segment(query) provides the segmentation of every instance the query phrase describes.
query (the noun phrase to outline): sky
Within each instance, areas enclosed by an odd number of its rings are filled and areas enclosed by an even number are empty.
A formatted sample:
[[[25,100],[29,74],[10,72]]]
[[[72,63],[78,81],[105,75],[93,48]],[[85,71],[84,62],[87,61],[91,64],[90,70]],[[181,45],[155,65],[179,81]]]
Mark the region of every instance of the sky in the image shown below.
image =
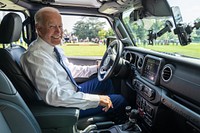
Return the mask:
[[[73,16],[64,16],[62,17],[63,23],[63,29],[67,29],[68,32],[72,32],[73,27],[75,23],[76,22],[82,19],[79,18],[81,17],[75,16],[71,17]]]

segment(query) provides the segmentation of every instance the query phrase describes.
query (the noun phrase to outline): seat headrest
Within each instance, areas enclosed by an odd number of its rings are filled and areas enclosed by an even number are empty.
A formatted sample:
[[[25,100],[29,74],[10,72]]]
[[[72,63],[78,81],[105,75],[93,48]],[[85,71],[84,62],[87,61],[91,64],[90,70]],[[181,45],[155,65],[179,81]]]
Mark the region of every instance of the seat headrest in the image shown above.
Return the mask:
[[[2,71],[1,69],[0,71],[0,93],[7,94],[8,95],[12,95],[17,93],[16,89],[14,87],[10,81],[7,77]]]
[[[8,14],[4,16],[3,20],[1,21],[0,28],[0,43],[4,44],[8,44],[19,40],[21,34],[22,28],[22,20],[20,16],[18,14],[14,13],[8,13]]]

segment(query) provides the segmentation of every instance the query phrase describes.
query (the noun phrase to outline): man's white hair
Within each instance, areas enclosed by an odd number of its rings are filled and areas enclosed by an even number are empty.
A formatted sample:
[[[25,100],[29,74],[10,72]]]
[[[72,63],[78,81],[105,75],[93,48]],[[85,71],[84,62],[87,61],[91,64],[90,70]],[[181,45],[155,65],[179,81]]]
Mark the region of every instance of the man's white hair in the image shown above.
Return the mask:
[[[40,9],[36,12],[36,13],[34,17],[35,21],[35,24],[39,24],[38,23],[42,24],[44,20],[44,16],[48,14],[49,13],[56,13],[60,14],[58,9],[51,7],[44,7]]]

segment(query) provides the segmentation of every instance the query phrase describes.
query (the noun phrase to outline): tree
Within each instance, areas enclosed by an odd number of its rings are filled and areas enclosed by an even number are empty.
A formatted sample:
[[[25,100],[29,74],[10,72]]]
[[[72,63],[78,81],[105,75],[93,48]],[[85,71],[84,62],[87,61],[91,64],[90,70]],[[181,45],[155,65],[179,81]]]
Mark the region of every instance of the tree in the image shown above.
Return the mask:
[[[106,35],[106,30],[102,29],[98,32],[98,35],[100,39],[104,39]]]
[[[109,28],[106,33],[106,36],[104,37],[115,36],[115,34],[113,30],[114,29]]]
[[[199,27],[196,31],[197,36],[199,37],[200,35],[200,29]],[[194,21],[196,22],[200,22],[200,18],[198,18]]]
[[[144,25],[139,25],[136,23],[132,23],[131,25],[131,29],[128,29],[134,32],[131,32],[135,34],[131,36],[133,36],[137,38],[139,39],[136,41],[141,42],[143,42],[145,38],[146,33],[145,35],[146,31],[144,28]]]
[[[90,41],[93,38],[98,38],[98,34],[100,30],[101,31],[104,28],[105,22],[100,21],[98,18],[94,18],[90,17],[91,18],[86,17],[83,17],[82,20],[76,22],[73,28],[74,33],[79,39],[83,39],[83,40],[87,38],[89,38]]]

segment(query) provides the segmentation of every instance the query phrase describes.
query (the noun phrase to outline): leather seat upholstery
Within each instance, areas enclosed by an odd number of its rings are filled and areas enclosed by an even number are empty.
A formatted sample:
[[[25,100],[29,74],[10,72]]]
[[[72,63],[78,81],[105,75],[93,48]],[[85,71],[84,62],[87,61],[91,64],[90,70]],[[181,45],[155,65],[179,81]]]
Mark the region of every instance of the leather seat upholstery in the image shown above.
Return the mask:
[[[41,130],[37,122],[29,109],[23,100],[10,81],[4,73],[0,70],[0,132],[3,133],[41,133]]]
[[[8,13],[8,14],[4,16],[3,21],[2,19],[1,24],[2,26],[0,28],[0,42],[3,44],[8,44],[12,42],[18,41],[20,37],[21,34],[18,33],[21,33],[22,29],[22,21],[21,17],[17,14],[13,13]]]
[[[0,69],[6,74],[13,84],[24,100],[24,101],[28,104],[39,101],[40,99],[37,94],[37,92],[31,81],[28,78],[22,70],[20,66],[20,58],[22,53],[26,50],[24,47],[17,45],[11,44],[14,42],[18,41],[20,37],[22,29],[22,22],[21,18],[18,14],[12,13],[8,13],[3,19],[0,26],[0,43],[6,45],[10,45],[10,47],[8,48],[1,48],[0,51]]]

